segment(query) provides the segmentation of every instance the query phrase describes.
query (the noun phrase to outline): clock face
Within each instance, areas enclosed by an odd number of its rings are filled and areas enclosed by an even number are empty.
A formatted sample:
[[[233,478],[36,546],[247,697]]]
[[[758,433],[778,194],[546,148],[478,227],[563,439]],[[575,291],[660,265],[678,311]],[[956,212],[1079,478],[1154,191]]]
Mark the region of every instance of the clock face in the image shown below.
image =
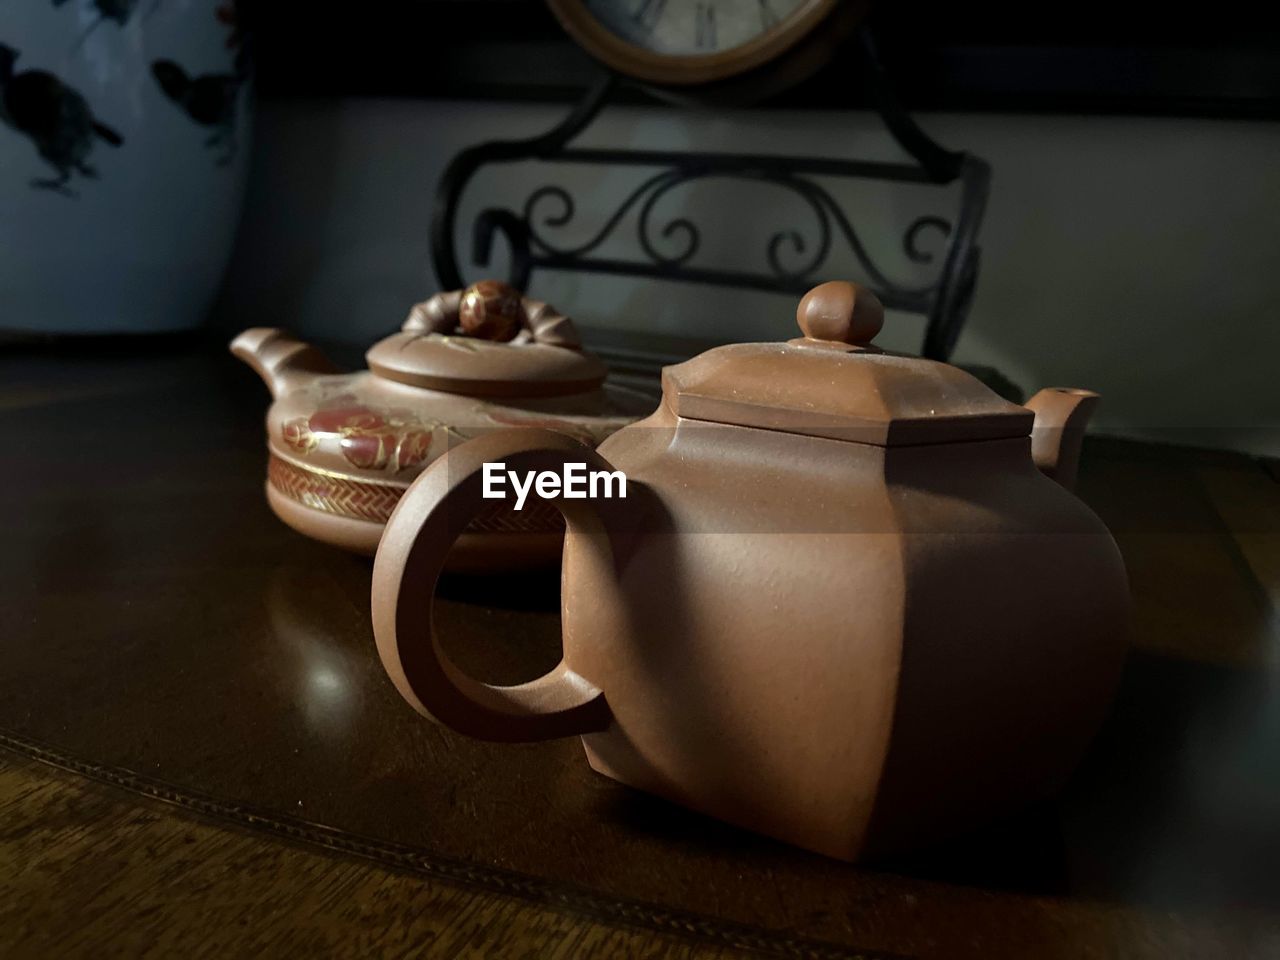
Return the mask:
[[[764,65],[781,57],[809,35],[817,36],[822,24],[842,5],[856,13],[864,10],[868,0],[547,0],[571,36],[588,51],[619,72],[654,83],[695,85],[726,79]]]
[[[607,30],[625,42],[660,55],[669,56],[704,55],[733,50],[777,29],[805,5],[805,0],[623,0],[587,0],[587,10]]]

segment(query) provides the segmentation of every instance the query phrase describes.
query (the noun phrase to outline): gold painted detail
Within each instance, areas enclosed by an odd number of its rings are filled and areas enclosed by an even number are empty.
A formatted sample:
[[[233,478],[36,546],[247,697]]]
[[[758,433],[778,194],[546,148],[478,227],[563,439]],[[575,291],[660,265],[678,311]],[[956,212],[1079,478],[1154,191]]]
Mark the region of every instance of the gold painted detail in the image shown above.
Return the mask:
[[[440,421],[420,417],[410,410],[374,408],[364,403],[352,392],[325,397],[311,416],[297,416],[281,424],[281,439],[288,448],[305,457],[318,447],[322,438],[335,439],[344,459],[359,469],[387,471],[390,475],[419,469],[432,459],[432,448],[437,430],[446,436],[457,433]]]
[[[355,480],[305,469],[274,455],[269,455],[268,480],[279,493],[310,508],[334,515],[380,523],[387,521],[404,491],[403,487],[375,482]],[[467,527],[467,533],[551,533],[563,531],[565,522],[554,504],[539,500],[530,500],[522,511],[516,512],[504,501],[489,501]]]

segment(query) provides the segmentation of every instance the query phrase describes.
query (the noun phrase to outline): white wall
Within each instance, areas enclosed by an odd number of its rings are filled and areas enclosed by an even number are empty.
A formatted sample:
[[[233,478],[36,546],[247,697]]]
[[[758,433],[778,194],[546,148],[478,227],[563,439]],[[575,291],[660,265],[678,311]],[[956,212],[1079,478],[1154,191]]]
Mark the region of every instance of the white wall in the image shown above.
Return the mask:
[[[980,239],[985,253],[977,300],[954,359],[994,365],[1030,391],[1047,384],[1088,386],[1105,394],[1097,425],[1101,432],[1280,454],[1280,125],[1249,122],[948,114],[919,118],[947,146],[970,149],[993,163],[993,196]],[[225,328],[270,322],[316,336],[367,343],[400,324],[410,304],[437,288],[429,262],[427,236],[435,185],[445,163],[461,147],[490,138],[531,136],[551,125],[564,109],[548,105],[348,100],[327,103],[279,102],[264,105],[258,120],[248,209],[218,319]],[[537,275],[533,291],[585,324],[723,339],[780,339],[792,335],[794,305],[784,296],[595,276]],[[895,149],[875,117],[867,114],[754,112],[713,116],[653,108],[614,108],[589,129],[582,143],[894,158]],[[763,266],[765,245],[772,230],[806,223],[804,206],[781,190],[707,184],[668,196],[656,211],[659,225],[677,214],[703,224],[706,263]],[[482,205],[520,206],[533,187],[552,181],[571,187],[580,205],[567,242],[589,236],[638,175],[522,165],[484,173],[473,182],[459,220],[465,226]],[[857,212],[854,222],[885,269],[900,279],[918,276],[900,254],[901,229],[915,214],[936,209],[933,188],[856,188],[840,191]],[[921,320],[894,315],[878,341],[894,349],[918,349]],[[839,241],[828,276],[859,276]],[[634,227],[623,226],[613,254],[634,251]],[[467,277],[502,273],[502,260],[487,272],[464,266]]]

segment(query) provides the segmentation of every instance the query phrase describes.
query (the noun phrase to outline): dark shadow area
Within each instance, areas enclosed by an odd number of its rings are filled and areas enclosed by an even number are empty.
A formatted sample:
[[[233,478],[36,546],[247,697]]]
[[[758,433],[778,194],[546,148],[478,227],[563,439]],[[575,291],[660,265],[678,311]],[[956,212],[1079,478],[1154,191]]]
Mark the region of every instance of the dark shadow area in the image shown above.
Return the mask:
[[[1074,6],[1070,17],[1046,17],[1037,8],[977,7],[913,0],[876,5],[870,18],[905,100],[915,109],[981,111],[1142,113],[1220,116],[1277,116],[1280,112],[1280,36],[1266,5],[1232,0],[1194,18],[1159,16],[1147,4],[1117,5],[1094,0]],[[543,0],[438,0],[409,4],[393,0],[378,0],[363,7],[361,17],[316,17],[307,21],[308,42],[297,43],[298,15],[289,5],[263,5],[255,17],[262,89],[268,96],[425,96],[517,99],[568,99],[589,83],[597,68],[591,58],[568,39]],[[847,58],[839,55],[823,71],[777,100],[777,105],[798,109],[867,107],[867,92],[851,78]],[[449,37],[421,56],[423,37]],[[632,102],[654,102],[638,87],[630,95]]]

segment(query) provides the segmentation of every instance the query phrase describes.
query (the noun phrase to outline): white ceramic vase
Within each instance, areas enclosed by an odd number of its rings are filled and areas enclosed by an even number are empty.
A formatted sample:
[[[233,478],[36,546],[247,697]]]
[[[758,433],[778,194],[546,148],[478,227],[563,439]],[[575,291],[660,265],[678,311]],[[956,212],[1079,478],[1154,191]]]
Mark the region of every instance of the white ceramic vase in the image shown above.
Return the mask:
[[[195,327],[205,318],[225,269],[241,209],[247,164],[250,100],[248,54],[232,0],[25,0],[0,5],[0,329],[56,333],[132,333],[172,331]]]

